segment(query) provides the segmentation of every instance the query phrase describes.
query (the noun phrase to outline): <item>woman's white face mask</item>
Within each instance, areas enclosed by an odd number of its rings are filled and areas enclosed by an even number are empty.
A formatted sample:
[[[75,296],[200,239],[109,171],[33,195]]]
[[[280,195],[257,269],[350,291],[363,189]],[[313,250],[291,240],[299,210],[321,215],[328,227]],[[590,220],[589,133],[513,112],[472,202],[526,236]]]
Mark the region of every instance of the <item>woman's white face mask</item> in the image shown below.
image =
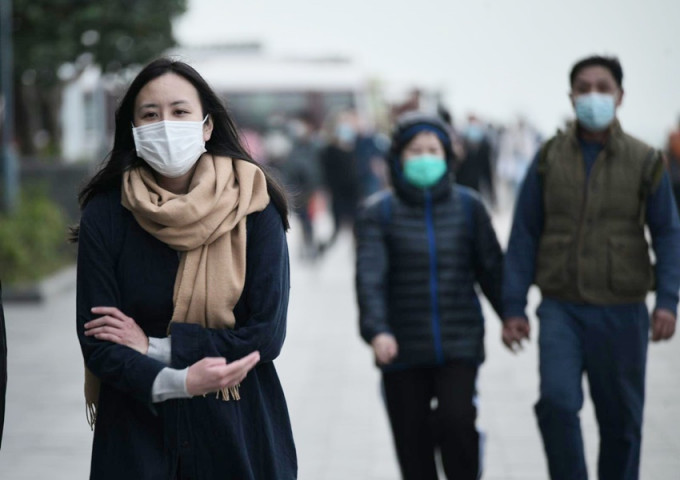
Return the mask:
[[[202,153],[206,153],[203,126],[208,118],[207,114],[203,121],[161,121],[137,127],[133,125],[132,130],[137,155],[148,163],[151,168],[161,175],[170,178],[180,177],[188,172],[198,160]]]

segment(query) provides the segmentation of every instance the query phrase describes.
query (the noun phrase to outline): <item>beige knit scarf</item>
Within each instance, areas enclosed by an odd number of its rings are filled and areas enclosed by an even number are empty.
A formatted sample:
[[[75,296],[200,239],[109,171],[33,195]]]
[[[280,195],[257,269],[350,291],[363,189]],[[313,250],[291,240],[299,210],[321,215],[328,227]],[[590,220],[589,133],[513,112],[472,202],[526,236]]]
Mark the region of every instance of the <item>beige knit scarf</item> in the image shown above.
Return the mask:
[[[269,203],[266,179],[261,169],[252,163],[227,157],[215,157],[206,153],[199,158],[187,194],[176,194],[161,188],[148,168],[139,167],[123,173],[122,205],[129,210],[142,228],[155,237],[181,253],[180,263],[175,281],[173,298],[174,308],[171,322],[196,323],[208,328],[233,328],[235,323],[233,309],[240,297],[245,283],[246,261],[246,215],[263,210]],[[86,369],[85,386],[88,420],[91,426],[95,424],[99,385],[99,379]],[[238,388],[220,391],[224,400],[229,400],[229,394],[239,400]]]

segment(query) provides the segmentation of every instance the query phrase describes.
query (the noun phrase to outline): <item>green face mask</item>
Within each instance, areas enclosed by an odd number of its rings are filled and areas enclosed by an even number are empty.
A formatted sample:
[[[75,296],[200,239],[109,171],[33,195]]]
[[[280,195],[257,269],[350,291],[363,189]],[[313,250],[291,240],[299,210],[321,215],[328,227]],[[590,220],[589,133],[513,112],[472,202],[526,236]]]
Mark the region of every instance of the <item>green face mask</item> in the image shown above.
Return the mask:
[[[427,188],[432,186],[438,182],[446,172],[446,162],[443,158],[427,154],[409,158],[404,163],[403,169],[404,175],[408,182],[417,187],[422,188]]]

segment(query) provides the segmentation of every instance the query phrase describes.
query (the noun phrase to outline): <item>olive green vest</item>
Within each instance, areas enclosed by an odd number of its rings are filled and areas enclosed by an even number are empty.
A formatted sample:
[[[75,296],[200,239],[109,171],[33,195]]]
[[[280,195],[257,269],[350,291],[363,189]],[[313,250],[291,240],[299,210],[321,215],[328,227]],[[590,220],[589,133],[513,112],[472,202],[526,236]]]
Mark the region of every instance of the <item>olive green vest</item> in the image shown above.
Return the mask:
[[[663,172],[662,157],[650,147],[623,132],[617,121],[611,127],[608,140],[593,166],[587,183],[584,164],[575,125],[570,126],[565,132],[558,132],[542,149],[539,162],[539,174],[542,180],[544,200],[544,227],[538,250],[535,281],[543,295],[570,301],[597,304],[615,304],[643,301],[654,282],[648,244],[644,235],[646,198],[657,185]]]

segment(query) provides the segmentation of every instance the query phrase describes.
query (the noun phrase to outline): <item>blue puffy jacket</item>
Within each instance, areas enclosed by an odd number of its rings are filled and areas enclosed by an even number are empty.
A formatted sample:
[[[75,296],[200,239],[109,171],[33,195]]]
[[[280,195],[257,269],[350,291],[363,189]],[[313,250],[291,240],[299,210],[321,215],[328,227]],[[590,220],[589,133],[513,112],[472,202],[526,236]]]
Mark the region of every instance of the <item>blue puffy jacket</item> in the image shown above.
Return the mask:
[[[447,176],[430,190],[418,189],[407,184],[397,169],[393,168],[392,177],[394,191],[381,192],[370,198],[360,214],[357,226],[356,286],[359,309],[360,333],[368,344],[378,333],[387,332],[395,336],[399,346],[399,355],[389,368],[442,364],[453,359],[461,359],[481,363],[484,358],[484,322],[476,288],[478,284],[501,319],[502,253],[488,214],[477,193],[465,187],[452,185]]]

